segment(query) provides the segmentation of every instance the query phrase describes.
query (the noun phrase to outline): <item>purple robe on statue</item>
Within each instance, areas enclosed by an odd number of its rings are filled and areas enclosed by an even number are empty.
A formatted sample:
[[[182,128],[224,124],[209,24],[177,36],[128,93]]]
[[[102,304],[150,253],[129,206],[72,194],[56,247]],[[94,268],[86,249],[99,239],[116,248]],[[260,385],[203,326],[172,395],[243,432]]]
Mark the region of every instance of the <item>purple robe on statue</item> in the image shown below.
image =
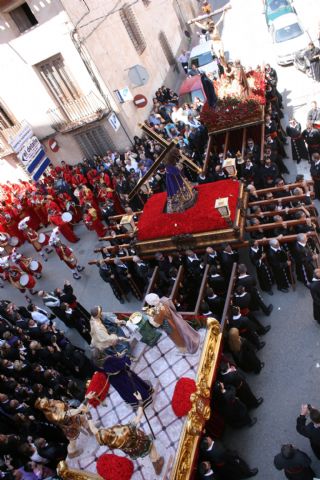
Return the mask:
[[[144,408],[152,403],[152,398],[153,390],[152,386],[144,381],[129,368],[131,363],[130,359],[126,356],[120,357],[114,356],[110,356],[105,359],[103,366],[103,370],[108,376],[109,381],[125,402],[134,408],[138,408],[138,399],[132,394],[137,390],[141,395]]]
[[[172,197],[176,195],[184,186],[184,182],[183,181],[181,172],[179,168],[173,165],[167,165],[166,168],[166,189],[168,197]]]
[[[167,204],[166,208],[168,213],[181,212],[189,208],[194,204],[196,197],[196,192],[189,183],[187,179],[183,175],[178,167],[174,165],[168,164],[166,167],[166,182],[167,200]]]

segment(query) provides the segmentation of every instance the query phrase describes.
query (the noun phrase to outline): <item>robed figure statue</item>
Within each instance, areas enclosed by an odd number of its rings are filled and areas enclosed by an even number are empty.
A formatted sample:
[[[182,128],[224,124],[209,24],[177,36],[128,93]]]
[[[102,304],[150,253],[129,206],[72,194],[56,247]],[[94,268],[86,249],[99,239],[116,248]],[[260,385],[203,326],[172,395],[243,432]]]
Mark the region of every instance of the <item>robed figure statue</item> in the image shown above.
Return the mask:
[[[166,166],[166,185],[167,197],[166,212],[169,213],[182,212],[193,206],[197,197],[197,192],[184,176],[178,163],[180,158],[178,148],[173,148],[168,153],[165,158],[164,162]]]
[[[200,335],[187,323],[176,309],[171,299],[166,297],[159,298],[157,294],[151,293],[146,296],[145,301],[150,306],[146,311],[149,318],[149,321],[154,327],[161,328],[165,331],[181,352],[186,352],[193,354],[198,350],[200,342]]]

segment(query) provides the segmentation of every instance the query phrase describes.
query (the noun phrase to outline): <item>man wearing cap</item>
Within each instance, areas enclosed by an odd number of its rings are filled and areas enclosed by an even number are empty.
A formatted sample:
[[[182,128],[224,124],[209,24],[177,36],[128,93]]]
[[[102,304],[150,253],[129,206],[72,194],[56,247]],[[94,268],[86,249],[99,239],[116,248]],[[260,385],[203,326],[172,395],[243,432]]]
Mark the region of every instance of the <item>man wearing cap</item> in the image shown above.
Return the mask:
[[[320,411],[317,409],[312,407],[311,405],[303,404],[301,407],[301,411],[299,416],[297,420],[296,428],[297,432],[306,437],[309,438],[311,447],[316,457],[320,460]],[[306,424],[308,415],[309,415],[311,422]]]

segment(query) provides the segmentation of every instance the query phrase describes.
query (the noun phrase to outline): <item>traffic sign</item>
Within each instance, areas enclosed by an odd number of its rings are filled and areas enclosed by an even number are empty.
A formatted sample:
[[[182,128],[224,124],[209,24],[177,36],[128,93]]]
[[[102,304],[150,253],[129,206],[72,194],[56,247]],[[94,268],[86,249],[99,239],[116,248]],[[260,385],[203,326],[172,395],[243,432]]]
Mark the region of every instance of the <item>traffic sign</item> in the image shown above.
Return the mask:
[[[48,141],[48,145],[51,150],[56,153],[57,152],[59,151],[59,146],[57,142],[54,138],[50,138]]]
[[[136,94],[133,100],[134,103],[137,108],[143,108],[147,105],[148,101],[146,97],[142,94]]]

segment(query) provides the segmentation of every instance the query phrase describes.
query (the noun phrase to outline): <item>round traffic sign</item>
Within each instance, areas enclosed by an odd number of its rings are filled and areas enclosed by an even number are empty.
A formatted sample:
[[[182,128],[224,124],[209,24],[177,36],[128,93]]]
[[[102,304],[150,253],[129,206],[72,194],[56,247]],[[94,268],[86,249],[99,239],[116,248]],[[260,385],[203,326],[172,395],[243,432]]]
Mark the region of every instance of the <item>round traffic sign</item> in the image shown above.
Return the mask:
[[[49,147],[51,150],[51,151],[55,152],[55,153],[59,151],[59,146],[56,140],[52,138],[50,138],[48,142]]]
[[[147,105],[148,101],[146,97],[142,94],[137,94],[136,96],[135,94],[133,101],[136,107],[139,108],[143,108]]]

